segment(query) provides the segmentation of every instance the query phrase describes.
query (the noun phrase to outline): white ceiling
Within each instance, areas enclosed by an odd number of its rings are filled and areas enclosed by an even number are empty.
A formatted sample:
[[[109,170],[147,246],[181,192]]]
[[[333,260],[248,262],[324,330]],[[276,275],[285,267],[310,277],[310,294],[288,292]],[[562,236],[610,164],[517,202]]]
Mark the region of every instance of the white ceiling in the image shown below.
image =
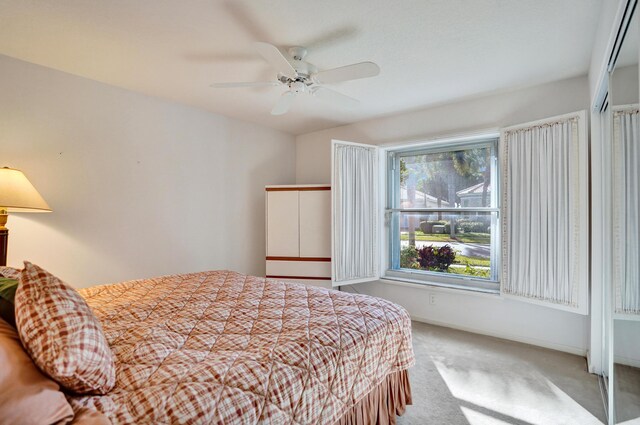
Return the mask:
[[[216,0],[0,0],[0,54],[6,55],[139,92],[161,97],[297,134],[486,93],[587,74],[601,0]],[[292,112],[280,117],[268,113],[284,88],[210,89],[211,82],[270,80],[276,75],[253,50],[252,41],[265,41],[280,46],[303,45],[310,49],[306,59],[322,70],[369,59],[381,65],[379,77],[337,84],[331,87],[361,100],[362,104],[355,111],[333,108],[314,98],[298,98]]]

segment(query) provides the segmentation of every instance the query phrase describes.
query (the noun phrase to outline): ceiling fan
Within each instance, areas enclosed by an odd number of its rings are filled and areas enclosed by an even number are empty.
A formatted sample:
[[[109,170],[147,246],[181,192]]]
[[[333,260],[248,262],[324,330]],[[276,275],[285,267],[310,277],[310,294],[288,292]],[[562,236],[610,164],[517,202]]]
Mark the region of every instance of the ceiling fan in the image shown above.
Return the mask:
[[[263,42],[258,42],[254,44],[257,51],[277,72],[276,80],[263,82],[240,82],[218,83],[212,84],[211,87],[218,88],[286,86],[288,90],[284,92],[271,111],[271,115],[282,115],[289,111],[295,97],[302,94],[309,94],[320,99],[342,107],[353,108],[359,104],[358,100],[325,87],[322,85],[376,76],[381,72],[379,66],[372,62],[363,62],[326,70],[320,72],[313,64],[303,61],[308,51],[303,47],[292,47],[288,49],[288,55],[284,54],[280,49],[273,45]]]

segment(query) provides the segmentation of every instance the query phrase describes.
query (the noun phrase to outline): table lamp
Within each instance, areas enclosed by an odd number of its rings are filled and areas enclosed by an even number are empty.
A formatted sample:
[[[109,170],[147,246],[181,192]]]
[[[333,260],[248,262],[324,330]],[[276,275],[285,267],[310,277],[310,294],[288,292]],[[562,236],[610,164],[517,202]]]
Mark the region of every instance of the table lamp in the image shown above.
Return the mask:
[[[9,212],[51,212],[49,206],[22,172],[18,170],[5,167],[0,169],[0,266],[5,266],[7,259],[8,235],[8,230],[5,226],[7,222]]]

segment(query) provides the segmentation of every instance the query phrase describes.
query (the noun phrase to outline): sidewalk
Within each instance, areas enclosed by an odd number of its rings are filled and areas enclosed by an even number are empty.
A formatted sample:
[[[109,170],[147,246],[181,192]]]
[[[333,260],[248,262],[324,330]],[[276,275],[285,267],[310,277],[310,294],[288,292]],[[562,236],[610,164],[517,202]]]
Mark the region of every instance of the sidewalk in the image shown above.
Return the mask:
[[[462,255],[472,257],[490,258],[490,254],[491,250],[490,245],[484,245],[454,242],[428,241],[416,241],[416,248],[421,248],[425,246],[433,245],[435,247],[440,247],[448,244]],[[401,248],[407,247],[409,244],[409,240],[401,240]]]

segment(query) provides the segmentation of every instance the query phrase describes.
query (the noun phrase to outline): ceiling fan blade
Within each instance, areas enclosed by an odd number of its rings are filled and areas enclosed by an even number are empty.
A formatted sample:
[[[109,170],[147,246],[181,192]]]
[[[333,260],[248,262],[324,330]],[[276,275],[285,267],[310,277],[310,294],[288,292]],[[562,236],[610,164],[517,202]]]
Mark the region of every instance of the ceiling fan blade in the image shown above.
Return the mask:
[[[210,85],[210,87],[217,88],[227,88],[250,87],[260,87],[277,86],[281,83],[274,81],[272,82],[238,82],[218,83],[214,83]]]
[[[358,100],[348,96],[327,88],[323,87],[318,87],[313,91],[313,95],[324,101],[337,105],[348,108],[353,108],[357,107],[360,103]]]
[[[378,65],[372,62],[362,62],[354,64],[327,70],[318,72],[313,78],[320,83],[335,83],[345,81],[371,77],[376,76],[380,73],[380,69]]]
[[[280,97],[276,104],[271,111],[271,115],[282,115],[286,113],[290,108],[293,102],[295,95],[293,92],[287,91]]]
[[[296,71],[289,61],[277,47],[268,43],[260,42],[256,42],[254,45],[259,54],[276,70],[280,73],[290,78],[295,79],[297,75]]]

